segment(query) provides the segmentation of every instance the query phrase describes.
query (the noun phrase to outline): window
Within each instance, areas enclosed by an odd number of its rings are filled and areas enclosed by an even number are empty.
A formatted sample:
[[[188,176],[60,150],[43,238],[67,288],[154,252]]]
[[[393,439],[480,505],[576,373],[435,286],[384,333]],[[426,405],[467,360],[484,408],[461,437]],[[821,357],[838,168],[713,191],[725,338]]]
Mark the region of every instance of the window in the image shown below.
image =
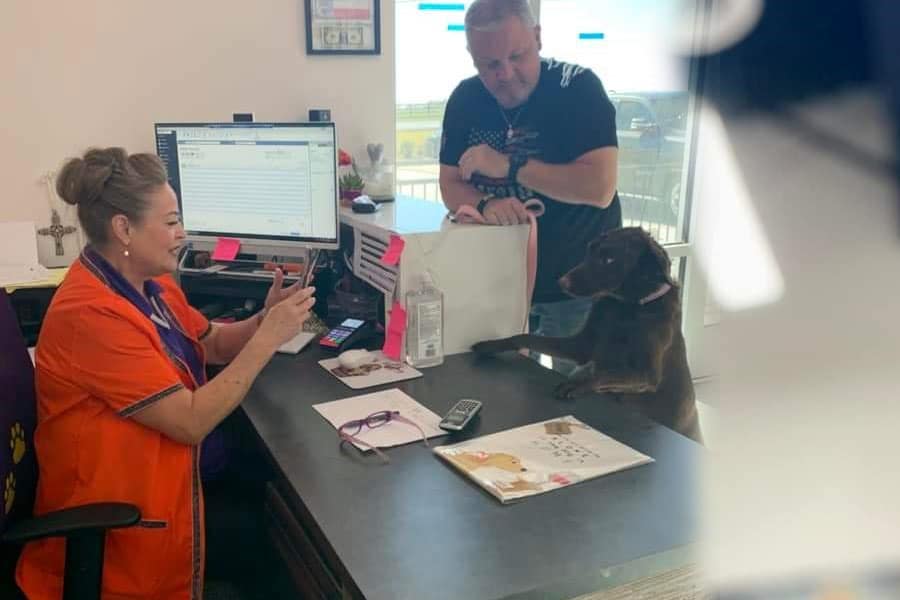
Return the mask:
[[[541,0],[533,2],[542,25],[543,56],[591,67],[602,80],[617,109],[617,126],[620,149],[619,192],[626,224],[641,224],[663,243],[683,241],[684,204],[682,191],[688,154],[686,134],[689,111],[689,74],[682,70],[665,44],[675,28],[694,22],[683,10],[692,3],[676,0]],[[425,3],[412,0],[395,0],[397,41],[397,193],[440,201],[437,163],[445,101],[459,81],[476,73],[466,49],[463,19],[470,2]]]
[[[423,3],[416,0],[395,0],[396,54],[396,155],[397,164],[396,175],[397,193],[440,202],[438,157],[444,108],[447,99],[460,80],[476,74],[466,47],[463,19],[470,2]]]
[[[688,195],[693,102],[690,92],[695,74],[682,66],[666,42],[676,35],[683,41],[699,35],[697,0],[532,0],[542,28],[542,56],[589,67],[599,76],[617,110],[616,122],[619,145],[618,188],[625,226],[640,225],[666,246],[683,283],[685,331],[690,351],[701,345],[705,291],[690,257],[692,250],[685,225],[690,222]],[[397,41],[397,193],[440,201],[437,159],[445,101],[459,81],[476,74],[465,45],[464,14],[471,2],[426,3],[410,0],[395,0]]]
[[[616,127],[618,131],[641,131],[655,121],[648,107],[639,101],[633,100],[613,100],[616,107]]]
[[[692,2],[672,0],[541,0],[540,15],[542,26],[543,55],[589,67],[599,76],[617,110],[616,123],[619,142],[619,168],[618,189],[626,225],[642,225],[663,243],[684,241],[682,224],[684,215],[682,187],[688,160],[688,146],[685,134],[690,101],[688,72],[682,68],[667,44],[677,28],[694,22],[684,11]]]

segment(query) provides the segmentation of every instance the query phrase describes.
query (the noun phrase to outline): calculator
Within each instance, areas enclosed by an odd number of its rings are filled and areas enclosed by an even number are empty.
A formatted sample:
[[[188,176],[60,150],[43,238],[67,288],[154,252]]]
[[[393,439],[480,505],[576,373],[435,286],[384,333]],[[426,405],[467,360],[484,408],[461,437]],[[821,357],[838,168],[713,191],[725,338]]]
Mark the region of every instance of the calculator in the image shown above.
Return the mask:
[[[365,338],[369,328],[365,320],[349,318],[344,320],[341,324],[333,328],[320,338],[319,343],[320,347],[331,350],[341,352],[360,340]]]

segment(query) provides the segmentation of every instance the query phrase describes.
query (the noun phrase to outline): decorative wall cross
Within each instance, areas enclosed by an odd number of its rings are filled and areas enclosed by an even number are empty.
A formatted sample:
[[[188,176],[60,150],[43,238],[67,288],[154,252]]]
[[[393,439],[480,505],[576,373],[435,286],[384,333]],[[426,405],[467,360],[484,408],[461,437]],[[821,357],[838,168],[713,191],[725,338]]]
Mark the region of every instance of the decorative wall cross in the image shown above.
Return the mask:
[[[46,236],[51,236],[55,242],[55,253],[58,257],[64,255],[63,236],[76,232],[76,227],[72,226],[62,226],[61,219],[56,209],[52,209],[51,226],[38,229],[38,234]]]

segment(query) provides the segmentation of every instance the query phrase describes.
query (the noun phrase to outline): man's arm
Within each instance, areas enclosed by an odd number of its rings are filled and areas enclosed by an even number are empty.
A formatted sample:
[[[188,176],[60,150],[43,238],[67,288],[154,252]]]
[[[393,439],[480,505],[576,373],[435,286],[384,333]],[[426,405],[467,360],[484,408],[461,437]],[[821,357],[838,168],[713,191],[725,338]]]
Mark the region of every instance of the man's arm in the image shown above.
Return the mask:
[[[452,166],[440,164],[440,182],[443,201],[450,211],[455,212],[463,205],[477,206],[485,194],[461,179],[460,169]],[[494,197],[487,203],[482,213],[486,223],[492,225],[511,225],[528,223],[528,214],[521,201],[514,197],[500,198]]]
[[[615,196],[617,181],[618,145],[615,118],[615,108],[607,95],[599,78],[589,69],[581,69],[574,74],[563,99],[568,118],[560,120],[559,126],[553,133],[557,140],[564,144],[566,153],[557,164],[546,164],[539,160],[530,160],[520,168],[517,174],[518,182],[545,195],[565,203],[590,205],[602,208],[609,206]]]
[[[609,206],[615,194],[617,181],[617,160],[618,150],[614,145],[588,151],[568,164],[549,164],[532,158],[518,171],[517,182],[542,194],[562,202],[573,204],[588,204],[603,208]],[[509,157],[482,143],[465,151],[460,159],[459,177],[466,181],[476,172],[489,177],[504,178],[509,172]]]
[[[587,204],[602,208],[608,207],[614,198],[617,185],[617,163],[618,149],[614,146],[592,150],[580,156],[569,164],[550,164],[537,160],[530,160],[518,171],[517,182],[542,194],[562,202],[573,204]]]
[[[463,205],[467,205],[476,206],[484,194],[468,183],[462,180],[459,174],[459,168],[454,166],[440,164],[439,181],[442,198],[445,205],[451,212],[455,212]]]

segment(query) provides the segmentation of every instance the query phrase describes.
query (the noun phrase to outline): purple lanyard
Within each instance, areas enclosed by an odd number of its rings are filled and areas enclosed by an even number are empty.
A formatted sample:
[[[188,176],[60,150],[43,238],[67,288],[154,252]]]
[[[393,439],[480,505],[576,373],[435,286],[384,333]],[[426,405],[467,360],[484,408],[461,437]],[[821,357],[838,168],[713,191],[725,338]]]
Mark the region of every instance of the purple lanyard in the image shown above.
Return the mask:
[[[194,344],[181,329],[176,319],[162,298],[162,288],[155,280],[147,280],[144,284],[144,291],[146,298],[142,295],[107,261],[91,247],[85,247],[81,259],[83,264],[103,281],[114,291],[129,301],[148,318],[152,321],[163,343],[171,357],[182,366],[187,366],[198,387],[206,382],[205,369]]]

